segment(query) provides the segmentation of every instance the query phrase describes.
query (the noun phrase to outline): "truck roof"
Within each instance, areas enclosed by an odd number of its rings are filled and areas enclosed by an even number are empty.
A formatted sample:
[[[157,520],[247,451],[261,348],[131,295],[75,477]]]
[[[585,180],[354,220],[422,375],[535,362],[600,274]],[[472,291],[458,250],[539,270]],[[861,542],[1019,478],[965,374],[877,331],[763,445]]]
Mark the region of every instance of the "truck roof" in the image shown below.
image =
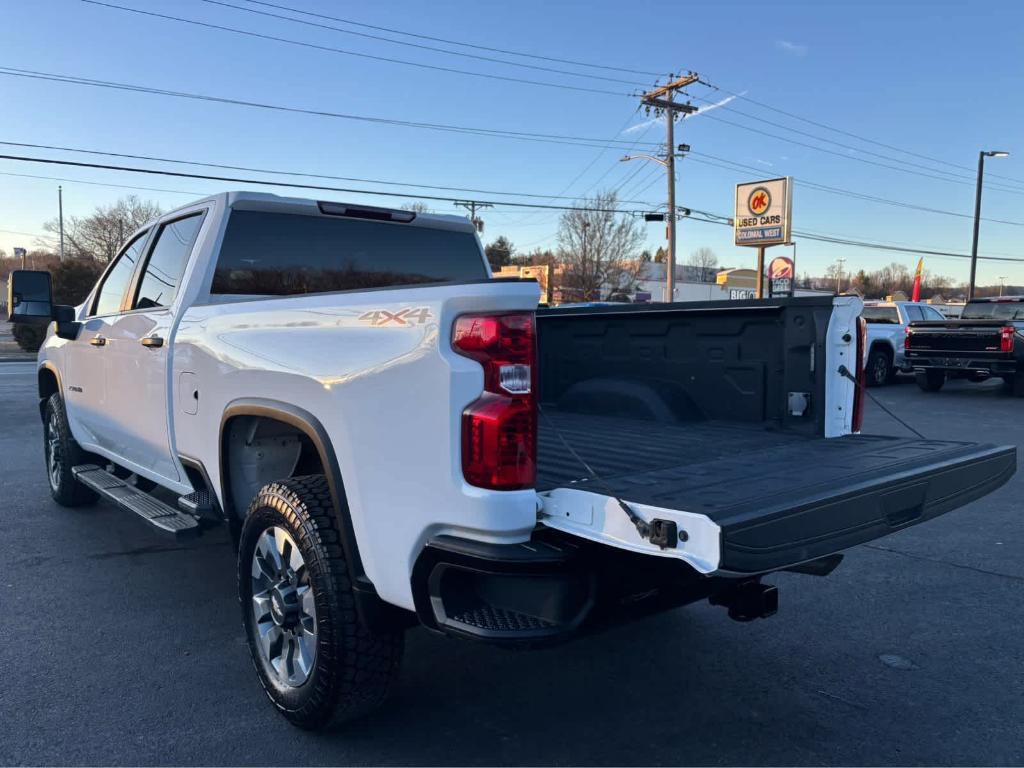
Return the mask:
[[[469,232],[476,232],[475,227],[466,217],[458,215],[421,213],[401,209],[369,205],[361,203],[282,196],[271,193],[242,190],[219,193],[195,200],[166,213],[161,217],[191,208],[200,203],[209,201],[222,203],[227,208],[245,210],[260,210],[311,215],[345,215],[344,210],[394,214],[413,217],[407,223],[412,225]],[[323,210],[322,204],[340,212],[332,213]],[[363,219],[367,216],[356,216]]]

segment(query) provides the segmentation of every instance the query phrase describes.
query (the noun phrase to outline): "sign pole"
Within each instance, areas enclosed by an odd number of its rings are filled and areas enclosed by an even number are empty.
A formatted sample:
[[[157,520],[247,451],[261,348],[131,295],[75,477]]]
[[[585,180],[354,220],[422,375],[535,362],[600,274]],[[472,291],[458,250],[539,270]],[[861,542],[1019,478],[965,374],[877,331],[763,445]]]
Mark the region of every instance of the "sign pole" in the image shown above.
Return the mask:
[[[759,246],[757,250],[757,280],[755,298],[758,299],[763,299],[764,268],[765,246]]]

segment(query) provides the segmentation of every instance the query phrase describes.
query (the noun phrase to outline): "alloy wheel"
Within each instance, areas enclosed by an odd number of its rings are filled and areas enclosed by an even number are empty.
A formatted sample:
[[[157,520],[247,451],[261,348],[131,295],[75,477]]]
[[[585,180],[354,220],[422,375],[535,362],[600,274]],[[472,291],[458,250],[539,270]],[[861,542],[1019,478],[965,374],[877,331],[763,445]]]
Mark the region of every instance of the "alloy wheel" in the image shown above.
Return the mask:
[[[61,468],[63,459],[63,453],[60,441],[59,423],[56,411],[51,410],[47,424],[46,435],[46,452],[48,476],[51,487],[55,492],[59,489]]]
[[[315,602],[307,567],[293,538],[282,528],[272,525],[259,536],[252,558],[252,616],[263,658],[282,685],[298,687],[306,682],[315,664],[317,649],[317,628]]]

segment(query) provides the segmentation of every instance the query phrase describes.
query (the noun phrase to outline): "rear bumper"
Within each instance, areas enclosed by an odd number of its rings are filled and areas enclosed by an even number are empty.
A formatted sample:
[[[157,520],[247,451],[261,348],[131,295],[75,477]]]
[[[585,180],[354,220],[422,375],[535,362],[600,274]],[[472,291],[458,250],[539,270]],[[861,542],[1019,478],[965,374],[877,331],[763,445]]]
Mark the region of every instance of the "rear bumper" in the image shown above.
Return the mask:
[[[736,580],[702,576],[682,562],[647,556],[581,540],[561,532],[541,527],[528,542],[520,544],[490,544],[441,535],[429,541],[413,567],[413,592],[418,618],[426,628],[457,636],[506,645],[543,645],[709,597],[734,584]]]
[[[947,355],[915,353],[911,352],[907,358],[908,365],[915,370],[941,370],[949,372],[971,373],[982,372],[997,376],[1013,374],[1020,370],[1024,370],[1024,365],[1016,359],[1007,357],[995,358],[990,356],[962,355],[951,353]]]

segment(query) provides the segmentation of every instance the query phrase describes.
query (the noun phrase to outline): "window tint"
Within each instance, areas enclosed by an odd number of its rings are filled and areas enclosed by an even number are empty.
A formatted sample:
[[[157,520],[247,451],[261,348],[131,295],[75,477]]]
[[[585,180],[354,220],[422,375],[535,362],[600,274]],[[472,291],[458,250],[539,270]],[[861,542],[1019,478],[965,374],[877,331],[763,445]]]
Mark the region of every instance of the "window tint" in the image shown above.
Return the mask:
[[[1000,321],[1005,320],[1024,320],[1024,302],[1018,301],[1008,301],[1000,302],[984,301],[976,303],[972,302],[967,304],[961,315],[961,319],[991,319]]]
[[[875,306],[863,308],[862,315],[867,323],[891,324],[897,325],[900,324],[898,313],[896,307],[888,307]]]
[[[97,296],[93,309],[92,315],[104,315],[120,312],[121,302],[146,240],[147,233],[143,233],[130,243],[115,260],[114,264],[107,273]]]
[[[412,284],[487,279],[487,273],[475,236],[471,233],[400,224],[334,217],[250,211],[236,211],[231,214],[211,288],[212,294],[285,295],[363,289]]]
[[[923,313],[921,307],[910,305],[904,305],[904,309],[907,315],[908,322],[918,321],[924,319]]]
[[[198,213],[162,225],[157,234],[157,239],[145,268],[139,289],[132,308],[166,307],[173,301],[180,280],[203,219],[204,213]]]

